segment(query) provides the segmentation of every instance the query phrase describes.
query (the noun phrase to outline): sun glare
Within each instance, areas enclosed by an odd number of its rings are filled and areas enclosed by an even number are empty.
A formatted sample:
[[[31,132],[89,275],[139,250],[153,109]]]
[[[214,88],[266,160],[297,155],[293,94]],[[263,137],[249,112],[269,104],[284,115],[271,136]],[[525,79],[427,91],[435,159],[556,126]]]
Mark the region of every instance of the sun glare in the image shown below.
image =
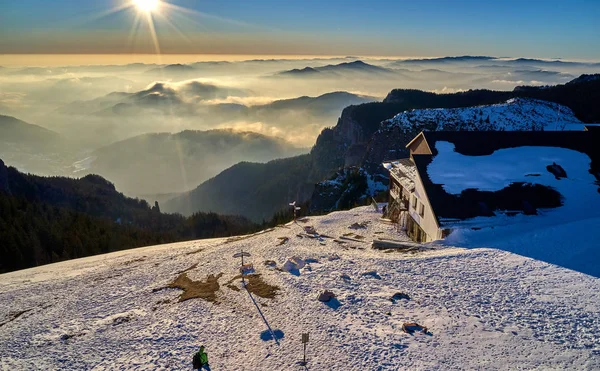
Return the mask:
[[[134,0],[133,2],[138,9],[144,12],[150,13],[158,10],[160,4],[160,0]]]

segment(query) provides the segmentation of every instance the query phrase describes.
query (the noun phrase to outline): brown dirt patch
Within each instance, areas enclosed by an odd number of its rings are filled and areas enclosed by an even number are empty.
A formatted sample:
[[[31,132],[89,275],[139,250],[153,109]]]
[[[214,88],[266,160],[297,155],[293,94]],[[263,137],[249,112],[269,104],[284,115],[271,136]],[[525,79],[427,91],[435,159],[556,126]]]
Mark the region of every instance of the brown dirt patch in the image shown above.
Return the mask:
[[[260,274],[253,274],[249,275],[246,275],[245,278],[247,282],[246,288],[252,293],[258,296],[263,298],[274,299],[279,293],[280,289],[278,286],[274,286],[270,285],[263,281]],[[236,280],[240,280],[242,276],[239,275],[231,279],[232,280],[227,283],[228,287],[232,282]]]
[[[228,287],[230,289],[238,292],[242,290],[239,287],[229,283],[225,286]]]
[[[186,273],[182,273],[167,287],[172,288],[182,289],[183,291],[179,298],[179,303],[190,299],[199,298],[208,301],[217,303],[216,297],[216,293],[220,288],[218,280],[224,273],[220,273],[217,275],[209,275],[205,281],[194,281],[189,278]]]

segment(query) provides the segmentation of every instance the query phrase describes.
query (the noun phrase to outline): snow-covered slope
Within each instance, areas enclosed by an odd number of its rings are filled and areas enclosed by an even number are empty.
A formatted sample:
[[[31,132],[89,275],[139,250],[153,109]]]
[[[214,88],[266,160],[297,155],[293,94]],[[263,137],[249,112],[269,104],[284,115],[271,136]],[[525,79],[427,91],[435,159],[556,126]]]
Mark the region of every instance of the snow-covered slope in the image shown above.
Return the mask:
[[[423,130],[551,130],[583,130],[583,123],[576,118],[570,108],[558,104],[534,99],[514,98],[500,104],[450,109],[433,109],[411,110],[400,113],[382,124],[382,130],[394,126],[406,130],[410,130],[415,127],[419,127]]]
[[[445,243],[471,247],[484,246],[498,248],[553,263],[600,277],[600,251],[593,225],[600,225],[600,197],[597,179],[590,170],[591,160],[587,154],[570,149],[555,147],[532,147],[528,146],[500,149],[489,155],[469,156],[458,153],[453,143],[438,141],[435,145],[437,154],[427,168],[428,176],[434,184],[441,184],[446,193],[459,195],[467,189],[493,193],[507,189],[511,184],[540,185],[556,191],[560,195],[562,206],[538,210],[536,215],[528,215],[512,210],[493,210],[495,216],[481,216],[464,220],[440,220],[444,228],[453,228],[452,232]],[[550,163],[559,164],[565,172],[565,177],[558,178],[546,168]]]
[[[302,358],[301,333],[309,331],[308,369],[312,370],[595,369],[600,368],[600,279],[500,250],[432,247],[425,251],[403,253],[372,250],[369,242],[380,237],[406,239],[369,207],[365,207],[312,218],[305,223],[291,224],[245,238],[208,240],[150,247],[81,259],[0,275],[0,369],[5,370],[146,370],[191,369],[191,356],[202,343],[206,346],[212,370],[301,370],[297,363]],[[266,284],[279,287],[278,295],[272,299],[247,294],[235,277],[239,261],[231,256],[242,249],[251,253],[249,260]],[[184,272],[192,281],[205,281],[213,274],[220,285],[213,302],[197,298],[179,302],[181,289],[165,288]],[[401,329],[403,322],[416,322],[429,328],[429,334],[405,334]],[[326,304],[315,299],[322,289],[332,290],[339,300]],[[302,227],[309,226],[336,239],[307,237]],[[295,256],[302,269],[285,272],[286,258]],[[389,300],[396,293],[407,294],[411,299]],[[353,223],[362,224],[365,228],[349,229]]]

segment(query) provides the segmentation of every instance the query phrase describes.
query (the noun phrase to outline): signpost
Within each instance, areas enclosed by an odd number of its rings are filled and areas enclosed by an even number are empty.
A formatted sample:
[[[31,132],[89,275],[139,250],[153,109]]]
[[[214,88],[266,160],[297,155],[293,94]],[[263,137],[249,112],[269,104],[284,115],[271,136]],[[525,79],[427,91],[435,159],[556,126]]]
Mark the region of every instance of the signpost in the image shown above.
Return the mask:
[[[304,366],[307,364],[306,359],[306,348],[307,344],[309,341],[309,333],[302,333],[302,343],[304,346],[304,353],[303,360],[301,363],[302,366]]]
[[[241,273],[242,279],[242,283],[245,283],[244,278],[244,274],[243,270],[244,264],[244,256],[249,257],[251,256],[250,253],[246,252],[245,253],[242,249],[240,253],[237,253],[232,256],[235,258],[241,257],[241,267],[242,269]]]
[[[293,202],[288,204],[293,208],[294,223],[295,222],[297,217],[297,213],[301,208],[297,206],[296,205],[296,201]]]

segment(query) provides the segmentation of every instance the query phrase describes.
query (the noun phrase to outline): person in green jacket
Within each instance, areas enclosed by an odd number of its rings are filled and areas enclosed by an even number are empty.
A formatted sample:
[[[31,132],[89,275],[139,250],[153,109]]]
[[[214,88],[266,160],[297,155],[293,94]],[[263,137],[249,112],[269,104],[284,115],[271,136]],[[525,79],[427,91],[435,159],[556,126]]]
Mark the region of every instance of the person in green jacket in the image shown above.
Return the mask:
[[[208,356],[206,352],[204,351],[206,347],[202,346],[201,346],[198,352],[194,354],[193,359],[193,367],[195,370],[199,370],[203,369],[211,371],[208,362]]]

